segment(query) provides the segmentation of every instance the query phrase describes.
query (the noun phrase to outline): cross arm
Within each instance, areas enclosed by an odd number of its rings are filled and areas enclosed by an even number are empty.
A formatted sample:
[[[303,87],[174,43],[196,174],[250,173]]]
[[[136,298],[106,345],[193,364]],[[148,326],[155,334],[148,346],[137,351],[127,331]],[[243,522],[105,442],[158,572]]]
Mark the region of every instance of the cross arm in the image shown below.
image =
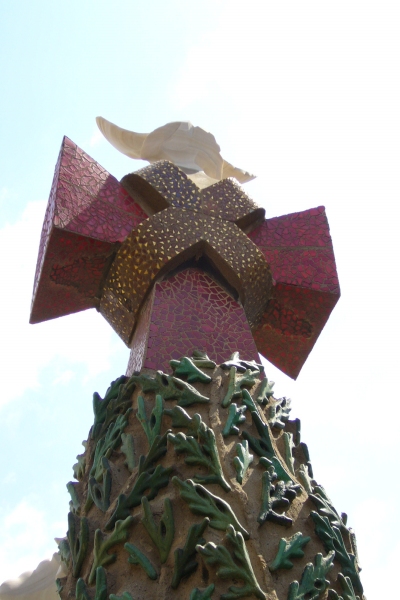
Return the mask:
[[[340,291],[331,237],[324,207],[319,207],[267,220],[249,234],[250,239],[259,247],[270,267],[274,283],[273,296],[260,322],[253,332],[258,350],[279,368],[293,378],[297,377],[340,296]]]

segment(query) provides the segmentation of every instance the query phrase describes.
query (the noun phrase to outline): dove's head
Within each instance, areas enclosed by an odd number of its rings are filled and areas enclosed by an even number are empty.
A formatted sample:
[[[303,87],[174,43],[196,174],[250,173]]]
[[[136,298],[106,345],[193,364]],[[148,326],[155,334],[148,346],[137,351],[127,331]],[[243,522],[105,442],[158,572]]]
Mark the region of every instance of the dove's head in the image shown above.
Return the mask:
[[[220,148],[212,134],[199,127],[195,127],[189,121],[183,122],[173,122],[156,129],[148,135],[144,143],[142,151],[143,156],[151,162],[163,159],[169,160],[185,171],[191,173],[202,171],[206,172],[209,176],[217,180],[222,179],[223,160],[220,153]]]

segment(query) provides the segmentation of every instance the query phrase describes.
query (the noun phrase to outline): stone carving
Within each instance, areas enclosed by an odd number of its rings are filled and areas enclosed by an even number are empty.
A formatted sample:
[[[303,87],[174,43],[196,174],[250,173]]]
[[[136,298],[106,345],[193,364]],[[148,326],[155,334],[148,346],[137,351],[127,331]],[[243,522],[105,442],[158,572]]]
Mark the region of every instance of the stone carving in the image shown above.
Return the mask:
[[[290,559],[293,558],[303,558],[304,554],[303,547],[312,539],[308,536],[304,537],[300,531],[289,538],[281,538],[277,554],[274,560],[268,565],[271,572],[282,568],[287,569],[293,568],[293,564]]]
[[[234,600],[246,596],[253,595],[260,600],[265,600],[266,595],[260,587],[255,576],[242,534],[233,527],[233,525],[229,525],[227,529],[226,539],[233,545],[234,559],[225,546],[221,545],[216,545],[212,542],[208,542],[205,546],[198,545],[197,550],[205,557],[205,561],[211,565],[218,565],[216,575],[226,579],[241,579],[244,583],[242,587],[235,586],[231,586],[228,592],[220,596],[224,600]]]
[[[221,363],[235,350],[240,350],[249,362],[259,363],[257,350],[290,376],[296,378],[339,297],[339,288],[331,240],[323,207],[265,220],[265,210],[255,204],[232,179],[225,179],[201,190],[180,168],[164,159],[125,177],[120,183],[66,137],[62,145],[44,223],[35,278],[31,322],[35,323],[90,308],[97,308],[132,349],[128,375],[143,368],[169,370],[169,360],[191,355],[193,348],[202,348]],[[173,274],[178,265],[187,265],[186,270]],[[199,284],[206,293],[197,294]],[[189,328],[187,319],[188,309],[191,315]]]
[[[230,384],[231,368],[239,377],[259,374],[244,359],[239,371],[238,365],[207,367],[211,381],[199,380],[188,382],[174,374],[175,390],[185,390],[191,384],[194,396],[207,394],[208,401],[179,407],[179,394],[165,406],[159,393],[162,376],[141,373],[123,381],[114,395],[115,400],[130,389],[129,402],[114,402],[107,429],[99,428],[97,439],[89,435],[86,451],[87,465],[82,479],[73,483],[73,491],[81,502],[76,514],[70,514],[70,530],[68,534],[73,553],[64,552],[68,573],[59,579],[59,593],[62,600],[76,590],[83,600],[94,600],[106,584],[108,595],[124,600],[146,597],[171,597],[233,600],[248,597],[270,600],[307,600],[325,597],[328,589],[332,599],[357,600],[356,593],[362,597],[356,558],[349,549],[353,547],[353,536],[321,486],[309,482],[312,493],[302,487],[307,452],[298,444],[292,454],[291,469],[286,468],[284,434],[289,433],[299,441],[297,421],[284,420],[286,431],[268,424],[271,404],[279,403],[271,394],[267,403],[259,402],[262,383],[257,375],[252,386],[243,388],[236,402],[222,406]],[[103,456],[104,474],[110,472],[112,480],[109,505],[105,510],[86,498],[94,496],[87,484],[95,481],[91,473],[97,460],[96,449],[115,429],[116,422],[124,424],[112,438],[118,440],[107,457]],[[133,440],[140,460],[127,465],[126,454],[127,439]],[[176,361],[185,368],[180,377],[189,378],[194,372],[186,356]],[[229,417],[238,431],[224,436]],[[80,535],[84,541],[88,530],[86,549],[74,540]],[[248,417],[234,424],[233,413]],[[278,596],[273,591],[277,577],[280,582]],[[99,424],[99,406],[95,403],[94,412]],[[282,538],[282,526],[288,529],[288,535]]]
[[[300,583],[295,580],[290,586],[287,600],[316,600],[320,598],[327,588],[330,582],[326,577],[327,574],[333,566],[334,552],[332,551],[324,558],[322,554],[317,554],[315,558],[315,566],[311,563],[307,564],[303,572]]]
[[[96,122],[104,137],[118,150],[131,158],[146,160],[152,163],[162,160],[169,160],[189,174],[203,172],[203,176],[193,178],[196,183],[203,183],[208,185],[229,177],[234,177],[242,184],[256,177],[250,173],[234,167],[222,158],[219,147],[213,135],[201,128],[193,126],[190,122],[175,122],[164,125],[147,134],[141,134],[123,129],[101,117],[97,117]]]

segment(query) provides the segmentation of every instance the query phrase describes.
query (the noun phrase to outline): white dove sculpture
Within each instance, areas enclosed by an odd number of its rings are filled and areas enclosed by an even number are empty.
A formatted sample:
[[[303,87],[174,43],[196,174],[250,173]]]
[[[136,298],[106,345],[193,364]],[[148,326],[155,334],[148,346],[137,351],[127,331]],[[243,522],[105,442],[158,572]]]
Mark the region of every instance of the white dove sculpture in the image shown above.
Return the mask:
[[[195,127],[188,121],[175,122],[169,123],[146,134],[138,133],[121,128],[101,117],[97,117],[96,122],[104,137],[118,150],[131,158],[146,160],[152,163],[161,160],[169,160],[180,168],[200,187],[205,187],[222,179],[233,177],[240,183],[244,183],[253,179],[256,176],[235,167],[223,159],[220,153],[220,148],[212,134],[199,127]]]

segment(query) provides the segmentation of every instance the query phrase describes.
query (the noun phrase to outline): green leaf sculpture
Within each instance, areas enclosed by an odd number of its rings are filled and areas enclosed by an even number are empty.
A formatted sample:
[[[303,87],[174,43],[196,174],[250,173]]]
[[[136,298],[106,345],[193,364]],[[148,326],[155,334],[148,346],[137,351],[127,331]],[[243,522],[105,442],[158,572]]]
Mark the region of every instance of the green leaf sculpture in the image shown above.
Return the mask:
[[[286,569],[290,569],[294,566],[290,559],[291,558],[300,558],[304,557],[304,551],[301,549],[312,539],[308,536],[303,536],[301,532],[297,532],[291,538],[281,538],[277,554],[274,560],[268,565],[271,572],[282,568]]]
[[[135,465],[135,461],[134,440],[133,435],[129,433],[127,434],[121,432],[121,439],[122,443],[120,449],[121,453],[125,454],[126,459],[124,463],[127,467],[130,472],[133,472]]]
[[[285,451],[284,456],[285,462],[291,474],[295,475],[294,460],[292,451],[295,446],[293,439],[293,433],[283,432],[283,438]]]
[[[225,397],[222,401],[222,407],[228,407],[233,400],[237,398],[241,398],[242,394],[243,388],[252,388],[257,382],[257,376],[258,372],[255,374],[249,369],[244,372],[242,376],[237,376],[237,367],[232,365],[229,372],[228,387]]]
[[[231,524],[227,529],[227,539],[233,547],[234,559],[225,546],[221,545],[216,545],[212,542],[209,542],[203,546],[197,545],[197,550],[204,558],[207,564],[212,565],[217,565],[217,576],[225,579],[229,578],[234,580],[239,579],[245,583],[242,587],[234,586],[229,587],[229,591],[221,596],[221,600],[234,600],[246,596],[253,595],[260,600],[266,600],[266,595],[260,587],[255,576],[242,534],[236,530]]]
[[[116,559],[116,554],[108,554],[108,550],[120,543],[126,541],[128,534],[128,530],[132,525],[134,520],[132,516],[128,516],[125,520],[116,522],[114,530],[108,537],[104,538],[100,529],[97,529],[94,536],[93,563],[88,580],[89,584],[92,585],[97,575],[98,567],[103,567],[113,563]]]
[[[162,436],[156,436],[146,456],[141,455],[139,459],[139,465],[138,470],[139,474],[149,470],[153,467],[155,462],[157,462],[160,458],[166,454],[167,450],[167,437],[171,430],[167,430]]]
[[[198,432],[199,425],[201,421],[201,416],[196,413],[192,419],[185,410],[181,406],[176,405],[171,409],[164,409],[164,414],[172,418],[172,427],[177,428],[188,428],[188,435],[197,436]],[[200,420],[197,418],[200,417]]]
[[[158,493],[160,489],[168,485],[170,474],[173,467],[165,468],[159,464],[154,470],[141,473],[136,480],[129,494],[120,494],[118,498],[116,507],[112,515],[104,527],[107,530],[111,529],[118,520],[124,519],[129,515],[132,508],[139,506],[146,491],[149,490],[146,495],[149,500],[153,499]]]
[[[287,421],[288,421],[291,410],[291,399],[285,397],[275,400],[273,400],[267,408],[267,416],[268,424],[273,428],[280,429],[284,429]]]
[[[246,418],[244,414],[247,409],[246,405],[238,407],[236,403],[231,403],[229,407],[228,415],[226,423],[222,432],[222,436],[226,437],[230,435],[239,435],[239,430],[238,425],[244,422]]]
[[[95,595],[93,600],[107,600],[107,588],[106,573],[103,567],[99,566],[97,569],[95,579],[96,577],[96,582]],[[85,581],[81,577],[77,582],[76,587],[76,591],[75,595],[77,600],[91,600],[86,587]]]
[[[70,511],[76,514],[79,514],[81,505],[79,497],[77,491],[77,486],[80,485],[75,482],[70,481],[66,485],[68,491],[70,495],[71,499],[70,504],[69,502],[70,507]]]
[[[164,502],[164,512],[160,520],[158,525],[156,525],[150,506],[149,502],[146,496],[144,496],[141,501],[144,515],[142,519],[142,522],[153,542],[159,551],[161,563],[165,563],[168,557],[175,533],[174,521],[171,500],[167,497]]]
[[[76,588],[75,592],[76,600],[91,600],[89,594],[88,594],[86,585],[84,579],[80,578],[79,577],[76,584]]]
[[[103,399],[100,396],[96,391],[93,395],[93,402],[94,422],[91,434],[92,439],[97,439],[107,419],[107,415],[114,414],[115,404],[111,408],[109,405],[118,398],[121,386],[125,384],[129,379],[125,376],[121,376],[115,380],[112,381]]]
[[[79,518],[70,512],[68,515],[68,531],[67,535],[73,566],[72,571],[74,577],[78,577],[87,552],[89,539],[89,528],[88,521],[86,517]]]
[[[144,570],[150,579],[155,580],[157,579],[157,573],[154,567],[148,558],[134,545],[130,543],[125,543],[124,548],[128,551],[129,555],[128,561],[132,564],[141,566]]]
[[[155,406],[149,419],[146,415],[145,406],[145,400],[140,394],[137,399],[138,407],[138,411],[136,415],[144,430],[150,446],[152,445],[156,436],[160,435],[162,422],[163,410],[163,398],[157,393],[155,402]]]
[[[326,551],[335,551],[335,557],[341,565],[343,571],[343,575],[349,577],[355,590],[362,594],[363,590],[358,571],[356,557],[347,551],[340,529],[330,523],[329,519],[320,515],[316,511],[311,511],[311,516],[315,525],[315,531],[322,542]]]
[[[102,458],[104,457],[109,458],[111,452],[119,446],[121,442],[121,435],[128,423],[128,416],[132,410],[130,407],[125,414],[118,415],[115,421],[110,424],[104,436],[98,440],[95,449],[92,467],[90,471],[90,476],[95,478],[99,482],[102,478],[103,471]]]
[[[254,457],[249,451],[249,445],[247,440],[244,440],[236,445],[236,452],[237,456],[233,460],[234,465],[236,472],[236,478],[239,483],[243,485],[243,480],[246,474],[250,464],[253,462]]]
[[[114,594],[110,594],[109,596],[109,600],[135,600],[129,592],[125,592],[120,596]]]
[[[141,386],[144,393],[153,392],[162,396],[166,400],[171,400],[176,399],[179,406],[189,406],[198,403],[208,403],[210,399],[204,396],[188,383],[173,376],[157,371],[156,376],[152,377],[144,374],[138,375],[134,375],[131,379]]]
[[[312,479],[309,475],[308,469],[306,465],[302,464],[301,464],[298,470],[298,478],[306,491],[309,495],[313,493],[313,486]]]
[[[310,498],[317,508],[318,513],[323,516],[328,518],[331,524],[339,528],[343,531],[347,531],[345,520],[346,520],[346,516],[343,520],[344,513],[341,517],[334,507],[332,502],[326,493],[325,489],[319,485],[315,485],[312,494],[310,494]]]
[[[242,401],[245,406],[249,409],[250,413],[254,412],[258,414],[258,408],[255,402],[247,389],[243,389],[242,392]]]
[[[281,480],[277,480],[277,475],[272,466],[263,473],[262,480],[262,488],[261,509],[257,521],[261,524],[266,521],[270,521],[283,526],[288,526],[292,524],[292,519],[288,517],[285,513],[280,514],[276,512],[275,508],[286,508],[290,506],[290,501],[294,499],[300,486],[285,482]]]
[[[353,586],[349,577],[346,577],[341,573],[338,574],[338,579],[340,583],[343,592],[343,596],[339,596],[337,592],[331,589],[328,592],[328,600],[360,600],[358,595],[356,597]]]
[[[87,441],[82,442],[82,444],[85,448],[85,452],[82,454],[76,456],[76,458],[78,462],[77,463],[73,465],[73,471],[75,479],[79,480],[80,482],[83,478],[85,473],[86,465],[86,453]]]
[[[209,523],[209,518],[204,518],[199,524],[195,524],[190,526],[183,550],[182,548],[177,548],[174,553],[174,570],[171,587],[176,590],[182,578],[185,578],[192,574],[198,567],[198,563],[195,559],[196,551],[196,545],[204,542],[202,536]]]
[[[241,359],[239,352],[235,352],[231,354],[230,360],[226,361],[220,365],[222,369],[231,369],[232,367],[236,368],[238,372],[253,371],[257,373],[261,373],[264,371],[264,367],[261,363],[257,363],[253,360],[250,361]]]
[[[225,531],[229,525],[233,525],[235,529],[241,532],[246,539],[249,539],[249,534],[239,522],[236,516],[228,503],[220,497],[214,495],[201,485],[195,483],[191,480],[182,481],[176,476],[172,478],[172,482],[178,487],[181,497],[188,503],[189,507],[194,514],[198,514],[206,516],[210,518],[210,526],[216,529]]]
[[[267,404],[269,400],[273,395],[273,389],[275,382],[269,380],[265,377],[262,381],[258,391],[257,400],[259,404],[263,405]]]
[[[254,425],[255,425],[260,437],[257,438],[245,430],[242,431],[243,438],[248,441],[251,448],[260,457],[267,459],[277,473],[278,479],[285,481],[292,481],[292,479],[283,467],[279,459],[276,454],[272,441],[272,436],[269,427],[262,419],[258,411],[250,410],[251,414]]]
[[[214,431],[201,421],[200,415],[194,415],[197,417],[198,427],[197,432],[199,442],[192,436],[187,436],[182,432],[176,434],[168,433],[168,439],[174,446],[177,453],[186,453],[185,463],[191,465],[196,465],[204,467],[208,470],[209,474],[205,475],[196,474],[192,479],[197,483],[217,483],[226,491],[230,491],[231,487],[224,477],[215,437]]]
[[[103,470],[102,479],[101,483],[98,483],[94,477],[89,478],[89,489],[91,497],[98,508],[104,512],[110,507],[110,499],[112,480],[111,470],[107,458],[103,456],[101,461]]]
[[[324,558],[322,554],[318,553],[315,558],[315,567],[312,563],[308,563],[303,571],[300,583],[296,580],[290,584],[287,600],[317,600],[326,590],[330,582],[326,579],[326,575],[332,567],[335,554],[333,550]]]
[[[171,360],[170,364],[174,371],[175,375],[182,376],[186,377],[189,383],[197,382],[204,383],[211,383],[211,377],[200,370],[196,363],[200,362],[187,357],[183,357],[179,360]],[[204,363],[208,361],[200,361]]]

